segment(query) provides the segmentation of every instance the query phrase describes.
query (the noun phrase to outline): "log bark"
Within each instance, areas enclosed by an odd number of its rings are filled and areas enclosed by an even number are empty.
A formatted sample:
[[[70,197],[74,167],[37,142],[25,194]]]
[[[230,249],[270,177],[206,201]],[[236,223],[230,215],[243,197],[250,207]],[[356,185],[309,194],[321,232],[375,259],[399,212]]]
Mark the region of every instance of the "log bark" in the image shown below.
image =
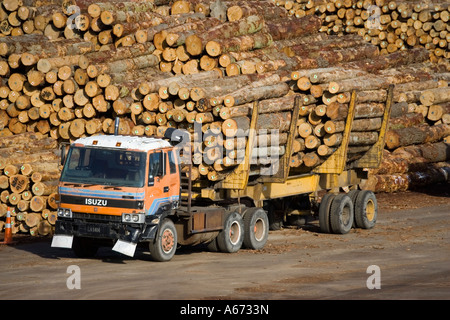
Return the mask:
[[[381,129],[382,119],[380,118],[369,118],[367,119],[356,119],[353,121],[351,131],[373,131]],[[345,121],[328,121],[324,124],[324,128],[327,133],[332,134],[338,132],[343,132],[345,127]]]
[[[288,130],[290,125],[291,117],[291,112],[281,112],[279,113],[273,113],[263,114],[259,115],[255,130],[279,130],[279,132],[283,132]],[[249,131],[250,125],[250,119],[247,117],[237,117],[225,120],[222,125],[222,133],[227,137],[233,137],[238,136],[244,134]]]
[[[266,21],[266,25],[269,33],[272,37],[274,41],[281,40],[291,39],[318,32],[320,28],[322,22],[320,18],[314,15],[310,15],[303,17],[299,18],[292,16],[285,18],[274,20],[270,20]]]
[[[205,32],[193,34],[189,36],[185,39],[186,50],[190,54],[194,56],[201,54],[206,47],[208,53],[212,56],[218,56],[222,53],[216,51],[214,46],[210,47],[206,46],[209,41],[217,39],[226,39],[255,33],[261,30],[264,24],[263,18],[257,15],[253,15],[237,21],[230,21],[219,25],[210,29],[204,29]]]
[[[435,142],[450,134],[450,125],[446,124],[441,124],[432,126],[426,125],[408,128],[403,128],[392,130],[387,131],[386,136],[386,145],[388,149],[394,149],[403,146],[411,145],[416,144],[421,144],[429,142]]]
[[[276,84],[267,86],[257,87],[256,88],[252,87],[247,89],[248,90],[243,89],[239,90],[239,93],[235,92],[225,96],[223,102],[226,107],[230,107],[254,101],[281,97],[287,94],[289,90],[289,86],[283,82],[281,82]]]
[[[262,15],[265,20],[272,20],[277,18],[286,17],[288,13],[285,7],[275,5],[273,2],[269,1],[249,2],[243,1],[239,1],[237,4],[227,7],[227,17],[229,21],[236,21],[249,16],[254,15]]]
[[[228,52],[241,52],[250,51],[267,47],[269,47],[273,42],[272,36],[264,28],[261,31],[251,34],[233,37],[231,38],[221,38],[214,40],[210,40],[206,45],[206,50],[208,54],[216,57]],[[192,55],[199,55],[203,50],[204,43],[193,37],[188,39],[187,38],[186,47],[188,52]]]

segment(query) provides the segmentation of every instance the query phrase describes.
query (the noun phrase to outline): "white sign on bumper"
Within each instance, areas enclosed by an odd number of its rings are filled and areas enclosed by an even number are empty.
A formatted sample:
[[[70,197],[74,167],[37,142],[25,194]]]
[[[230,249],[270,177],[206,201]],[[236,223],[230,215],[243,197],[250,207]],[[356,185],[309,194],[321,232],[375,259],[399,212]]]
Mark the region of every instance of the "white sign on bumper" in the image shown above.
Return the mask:
[[[68,248],[72,248],[73,238],[73,236],[71,235],[54,235],[52,240],[51,247]]]
[[[137,244],[138,243],[134,243],[125,241],[119,239],[117,241],[112,249],[112,250],[123,254],[128,256],[133,257],[134,255]]]

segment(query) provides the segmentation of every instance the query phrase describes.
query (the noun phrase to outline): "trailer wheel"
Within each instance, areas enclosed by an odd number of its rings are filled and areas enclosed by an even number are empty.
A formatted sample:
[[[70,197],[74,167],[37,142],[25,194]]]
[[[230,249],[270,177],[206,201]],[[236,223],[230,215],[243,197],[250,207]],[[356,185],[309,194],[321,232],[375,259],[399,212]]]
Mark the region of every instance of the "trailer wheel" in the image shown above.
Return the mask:
[[[267,215],[264,209],[260,208],[250,208],[246,210],[243,218],[244,222],[244,238],[243,242],[245,247],[251,249],[258,250],[264,247],[268,239],[269,227],[269,223]]]
[[[240,214],[236,212],[232,212],[225,218],[224,228],[217,237],[217,244],[220,251],[228,253],[233,253],[238,251],[242,247],[244,236],[244,225],[243,220]]]
[[[369,229],[374,227],[376,223],[377,217],[377,213],[378,209],[377,200],[375,195],[372,191],[366,190],[362,190],[358,195],[355,201],[355,222],[357,227],[365,229]]]
[[[331,205],[330,212],[330,223],[331,229],[333,233],[342,234],[347,234],[351,229],[353,224],[354,216],[354,206],[352,201],[350,197],[346,194],[338,194],[333,200]]]
[[[323,196],[319,208],[319,226],[321,231],[325,233],[331,233],[330,218],[330,210],[332,202],[335,197],[335,194],[329,193],[328,193]]]
[[[354,206],[354,215],[353,228],[357,228],[358,227],[356,221],[356,207],[355,209],[356,203],[356,199],[359,194],[362,191],[360,190],[351,190],[351,191],[346,194],[351,198],[351,199]]]
[[[79,237],[74,237],[73,241],[72,248],[76,256],[80,258],[90,258],[95,256],[100,246],[96,243],[95,239]]]
[[[168,261],[172,259],[175,253],[177,244],[177,235],[175,227],[173,221],[169,219],[164,219],[161,224],[158,231],[157,235],[155,239],[149,243],[149,248],[152,258],[156,261],[163,262]]]

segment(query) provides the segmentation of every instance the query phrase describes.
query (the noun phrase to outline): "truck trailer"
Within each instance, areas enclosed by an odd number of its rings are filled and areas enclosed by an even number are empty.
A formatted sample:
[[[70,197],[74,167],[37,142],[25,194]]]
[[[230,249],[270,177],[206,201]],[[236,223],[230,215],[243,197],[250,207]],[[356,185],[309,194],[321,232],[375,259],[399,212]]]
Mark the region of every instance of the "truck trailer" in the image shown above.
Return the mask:
[[[138,243],[147,243],[152,258],[157,261],[168,261],[172,259],[179,245],[206,245],[209,249],[230,253],[238,251],[243,247],[256,250],[263,248],[269,238],[269,229],[279,229],[284,223],[299,224],[318,219],[321,232],[347,234],[353,227],[369,229],[376,225],[378,205],[375,194],[370,191],[357,189],[360,182],[367,177],[367,168],[377,168],[381,163],[394,88],[390,85],[377,141],[368,147],[356,158],[348,156],[349,142],[355,113],[356,91],[352,92],[341,143],[323,163],[308,172],[297,172],[289,167],[289,163],[296,130],[296,121],[291,121],[284,152],[273,163],[277,169],[263,175],[253,173],[251,165],[256,133],[255,129],[258,117],[258,102],[253,105],[249,130],[245,132],[247,139],[242,161],[222,180],[215,182],[191,179],[192,159],[182,152],[190,140],[189,133],[176,129],[167,129],[164,137],[124,136],[119,134],[84,137],[73,141],[67,151],[63,147],[62,158],[63,168],[59,184],[58,213],[52,247],[71,248],[78,257],[93,257],[100,246],[110,246],[113,250],[133,258]],[[291,111],[291,119],[299,119],[300,100]]]

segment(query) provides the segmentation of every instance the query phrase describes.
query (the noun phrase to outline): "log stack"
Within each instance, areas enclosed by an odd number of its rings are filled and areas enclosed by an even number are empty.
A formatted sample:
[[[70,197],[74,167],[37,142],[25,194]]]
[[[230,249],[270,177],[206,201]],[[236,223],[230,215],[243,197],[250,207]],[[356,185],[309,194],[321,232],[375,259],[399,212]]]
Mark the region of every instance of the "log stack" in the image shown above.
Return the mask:
[[[400,50],[406,50],[419,46],[425,47],[429,50],[434,61],[449,59],[450,55],[449,47],[450,39],[449,21],[450,17],[450,6],[447,0],[432,0],[416,1],[400,0],[362,0],[358,1],[344,0],[327,1],[323,0],[311,0],[307,1],[301,0],[277,0],[277,4],[289,10],[289,14],[300,17],[305,15],[316,14],[323,19],[322,31],[328,34],[358,34],[368,42],[379,47],[381,54],[391,53]]]
[[[426,9],[411,7],[408,2],[387,3],[379,1],[289,1],[161,0],[120,2],[116,0],[101,2],[97,0],[4,0],[0,8],[1,31],[0,47],[0,141],[33,134],[58,142],[69,142],[82,136],[112,133],[115,118],[120,117],[120,134],[162,136],[167,128],[174,127],[188,130],[194,143],[187,152],[195,160],[192,178],[212,187],[230,173],[245,153],[246,139],[245,134],[249,127],[253,109],[256,104],[259,112],[257,128],[265,130],[258,134],[252,158],[252,175],[257,176],[275,159],[286,152],[287,134],[293,122],[296,130],[290,157],[291,171],[307,173],[324,161],[340,145],[352,89],[357,91],[356,112],[349,150],[349,163],[361,156],[377,139],[389,84],[395,84],[393,118],[387,140],[387,153],[409,145],[449,141],[449,67],[447,53],[435,38],[446,39],[448,33],[441,26],[449,9],[438,0],[428,3]],[[383,8],[382,28],[376,31],[368,25],[357,21],[360,16],[367,22],[370,4]],[[419,40],[411,46],[400,31],[410,35],[413,27]],[[299,103],[299,118],[292,120],[292,109]],[[404,18],[401,14],[404,5],[412,9]],[[423,32],[433,39],[422,44]],[[421,11],[429,12],[429,20],[423,21]],[[29,188],[33,192],[33,181],[25,178]],[[416,138],[410,140],[407,125]],[[279,136],[272,135],[274,128],[279,130]],[[3,189],[13,194],[9,184]],[[14,16],[21,22],[15,27]],[[394,146],[394,131],[398,137]],[[383,36],[390,45],[385,47]]]
[[[11,214],[12,230],[13,235],[18,232],[31,234],[33,236],[51,234],[56,220],[57,199],[57,186],[60,174],[60,167],[57,141],[39,133],[29,132],[2,138],[0,143],[0,217],[5,217],[9,209]]]

